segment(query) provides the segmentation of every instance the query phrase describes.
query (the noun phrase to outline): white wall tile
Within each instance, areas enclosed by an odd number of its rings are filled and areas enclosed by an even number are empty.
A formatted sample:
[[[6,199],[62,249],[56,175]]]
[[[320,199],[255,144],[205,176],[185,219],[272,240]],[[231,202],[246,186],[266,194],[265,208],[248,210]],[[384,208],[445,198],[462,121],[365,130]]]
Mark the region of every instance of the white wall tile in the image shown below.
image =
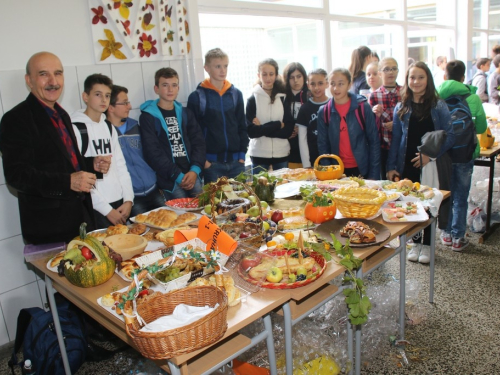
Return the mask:
[[[130,117],[138,121],[139,119],[139,117],[141,113],[140,109],[132,109],[129,114],[129,118]]]
[[[18,201],[16,197],[12,194],[7,185],[0,185],[0,207],[2,208],[0,211],[0,222],[5,224],[0,226],[0,239],[2,239],[14,236],[21,234],[19,215],[18,205]]]
[[[4,345],[10,342],[11,341],[9,338],[6,323],[3,316],[0,310],[0,346]]]
[[[10,71],[0,71],[0,90],[2,99],[2,103],[3,111],[6,112],[15,106],[26,98],[29,93],[29,90],[25,82],[25,70],[12,70]]]
[[[78,109],[82,108],[81,94],[83,90],[83,81],[80,88],[77,73],[77,68],[73,66],[71,67],[64,67],[64,90],[59,100],[59,104],[70,114]]]
[[[115,64],[111,65],[111,71],[113,83],[117,85],[126,87],[128,90],[128,97],[133,109],[138,109],[143,102],[144,104],[145,98],[144,85],[142,77],[142,68],[141,63],[130,63],[126,64]],[[154,81],[150,84],[153,85]]]
[[[154,91],[154,82],[155,84],[154,78],[156,71],[160,69],[160,68],[169,67],[170,65],[168,61],[157,61],[153,62],[146,62],[142,63],[142,71],[145,93],[145,100],[153,100],[158,98]]]
[[[111,69],[109,64],[103,64],[101,65],[94,65],[78,66],[76,67],[77,71],[77,76],[79,92],[82,93],[84,90],[84,82],[87,77],[92,74],[98,73],[103,74],[111,78]],[[80,94],[80,108],[85,108],[86,106],[82,99]]]
[[[0,259],[3,259],[0,263],[0,273],[1,277],[0,288],[0,294],[36,281],[36,276],[33,270],[29,269],[27,264],[25,262],[23,254],[24,244],[21,235],[9,238],[0,241]]]
[[[17,318],[20,310],[24,308],[35,307],[43,308],[37,282],[33,282],[16,289],[0,295],[0,304],[7,327],[9,341],[14,341],[17,327]]]

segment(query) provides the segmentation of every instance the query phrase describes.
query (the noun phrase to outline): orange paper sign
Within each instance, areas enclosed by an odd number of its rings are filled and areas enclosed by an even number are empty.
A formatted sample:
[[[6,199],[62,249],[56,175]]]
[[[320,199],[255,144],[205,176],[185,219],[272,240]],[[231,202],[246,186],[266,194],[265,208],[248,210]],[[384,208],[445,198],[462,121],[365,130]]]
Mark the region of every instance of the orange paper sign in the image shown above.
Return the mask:
[[[179,230],[174,233],[174,239],[175,245],[197,237],[202,241],[207,244],[207,250],[211,249],[215,249],[229,257],[237,248],[237,242],[206,216],[202,216],[199,221],[198,227],[197,229],[183,230]]]

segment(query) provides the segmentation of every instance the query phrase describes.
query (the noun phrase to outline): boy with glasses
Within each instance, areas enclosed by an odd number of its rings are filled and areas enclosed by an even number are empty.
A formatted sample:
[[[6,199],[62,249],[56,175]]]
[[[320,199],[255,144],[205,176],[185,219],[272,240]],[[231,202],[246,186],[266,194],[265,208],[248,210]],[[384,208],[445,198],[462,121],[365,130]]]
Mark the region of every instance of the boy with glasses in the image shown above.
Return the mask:
[[[380,87],[370,95],[369,101],[373,111],[375,113],[377,126],[380,132],[381,144],[381,169],[382,179],[386,179],[386,164],[392,136],[392,132],[394,109],[397,103],[401,101],[401,96],[400,92],[401,86],[396,83],[399,69],[397,62],[393,57],[386,57],[381,60],[379,64],[379,70],[382,81],[382,86]]]
[[[110,104],[106,113],[107,117],[107,121],[113,125],[118,134],[118,140],[126,162],[127,168],[131,177],[134,193],[134,204],[131,211],[131,216],[135,216],[142,213],[155,209],[164,205],[164,198],[157,186],[156,172],[148,165],[144,159],[139,123],[128,116],[132,107],[128,97],[128,89],[117,85],[113,85],[110,100]]]

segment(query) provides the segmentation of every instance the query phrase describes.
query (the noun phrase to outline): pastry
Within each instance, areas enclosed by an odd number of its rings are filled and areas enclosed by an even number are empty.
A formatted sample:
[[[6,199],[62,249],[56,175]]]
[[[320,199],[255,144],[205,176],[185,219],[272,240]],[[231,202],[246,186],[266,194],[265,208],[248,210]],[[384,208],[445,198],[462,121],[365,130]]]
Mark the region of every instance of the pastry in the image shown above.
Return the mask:
[[[183,224],[188,223],[196,219],[197,218],[195,214],[193,213],[188,212],[178,216],[175,220],[171,222],[170,226],[173,227],[178,226]]]
[[[164,228],[170,227],[171,222],[175,220],[178,216],[176,212],[166,209],[158,209],[160,210],[153,211],[149,213],[145,222],[145,223]]]
[[[281,230],[293,230],[306,228],[314,226],[314,223],[311,221],[302,216],[294,216],[292,217],[284,218],[278,222],[278,229]]]
[[[108,235],[106,231],[101,231],[103,232],[99,232],[87,233],[87,236],[90,236],[95,238],[102,242]]]
[[[140,235],[144,233],[145,232],[147,228],[145,224],[135,224],[131,229],[130,227],[129,233],[132,234]]]
[[[148,216],[144,214],[140,214],[135,217],[135,221],[138,223],[142,223],[146,221],[147,217]]]
[[[66,251],[63,251],[54,256],[50,262],[50,267],[57,267],[62,259],[63,259],[65,254],[66,254]]]
[[[282,177],[289,180],[294,181],[298,181],[315,179],[314,169],[297,168],[297,169],[290,170],[289,172],[283,174]]]
[[[217,204],[216,209],[217,213],[220,214],[238,209],[239,207],[239,211],[245,213],[251,206],[252,208],[252,203],[249,199],[243,198],[237,198],[235,199],[228,199],[224,200]]]
[[[376,242],[376,234],[378,234],[377,230],[362,222],[358,221],[348,221],[346,225],[340,230],[340,235],[343,237],[348,237],[351,243],[355,244],[368,243]]]
[[[175,231],[179,230],[183,230],[190,229],[190,227],[184,226],[172,229],[168,229],[164,231],[157,233],[156,238],[158,240],[163,243],[167,246],[173,246],[174,244],[174,235]]]
[[[110,236],[120,234],[127,234],[129,230],[127,226],[126,225],[118,224],[117,225],[108,227],[108,228],[106,231],[107,236]]]

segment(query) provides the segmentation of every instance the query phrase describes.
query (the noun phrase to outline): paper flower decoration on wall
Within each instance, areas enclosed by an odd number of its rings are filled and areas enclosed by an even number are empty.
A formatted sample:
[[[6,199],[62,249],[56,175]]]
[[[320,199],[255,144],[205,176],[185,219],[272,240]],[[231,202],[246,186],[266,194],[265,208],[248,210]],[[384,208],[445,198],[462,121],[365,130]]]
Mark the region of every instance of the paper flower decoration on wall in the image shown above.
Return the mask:
[[[104,10],[102,6],[100,6],[96,9],[97,8],[91,8],[92,12],[95,14],[92,20],[92,24],[97,24],[100,20],[103,24],[107,24],[107,19],[104,15]]]
[[[104,47],[102,52],[100,62],[106,59],[112,55],[118,59],[122,60],[127,58],[119,49],[123,46],[122,43],[116,42],[114,35],[112,31],[108,29],[104,29],[104,32],[108,40],[98,40],[99,43]]]
[[[151,54],[157,54],[157,49],[155,46],[157,42],[157,41],[153,39],[151,35],[146,35],[144,32],[140,38],[139,37],[140,43],[139,41],[138,47],[140,55],[140,57],[150,57]]]
[[[119,9],[120,14],[123,18],[128,19],[130,14],[130,12],[129,8],[133,6],[133,4],[132,0],[113,0],[114,2],[114,9]]]

